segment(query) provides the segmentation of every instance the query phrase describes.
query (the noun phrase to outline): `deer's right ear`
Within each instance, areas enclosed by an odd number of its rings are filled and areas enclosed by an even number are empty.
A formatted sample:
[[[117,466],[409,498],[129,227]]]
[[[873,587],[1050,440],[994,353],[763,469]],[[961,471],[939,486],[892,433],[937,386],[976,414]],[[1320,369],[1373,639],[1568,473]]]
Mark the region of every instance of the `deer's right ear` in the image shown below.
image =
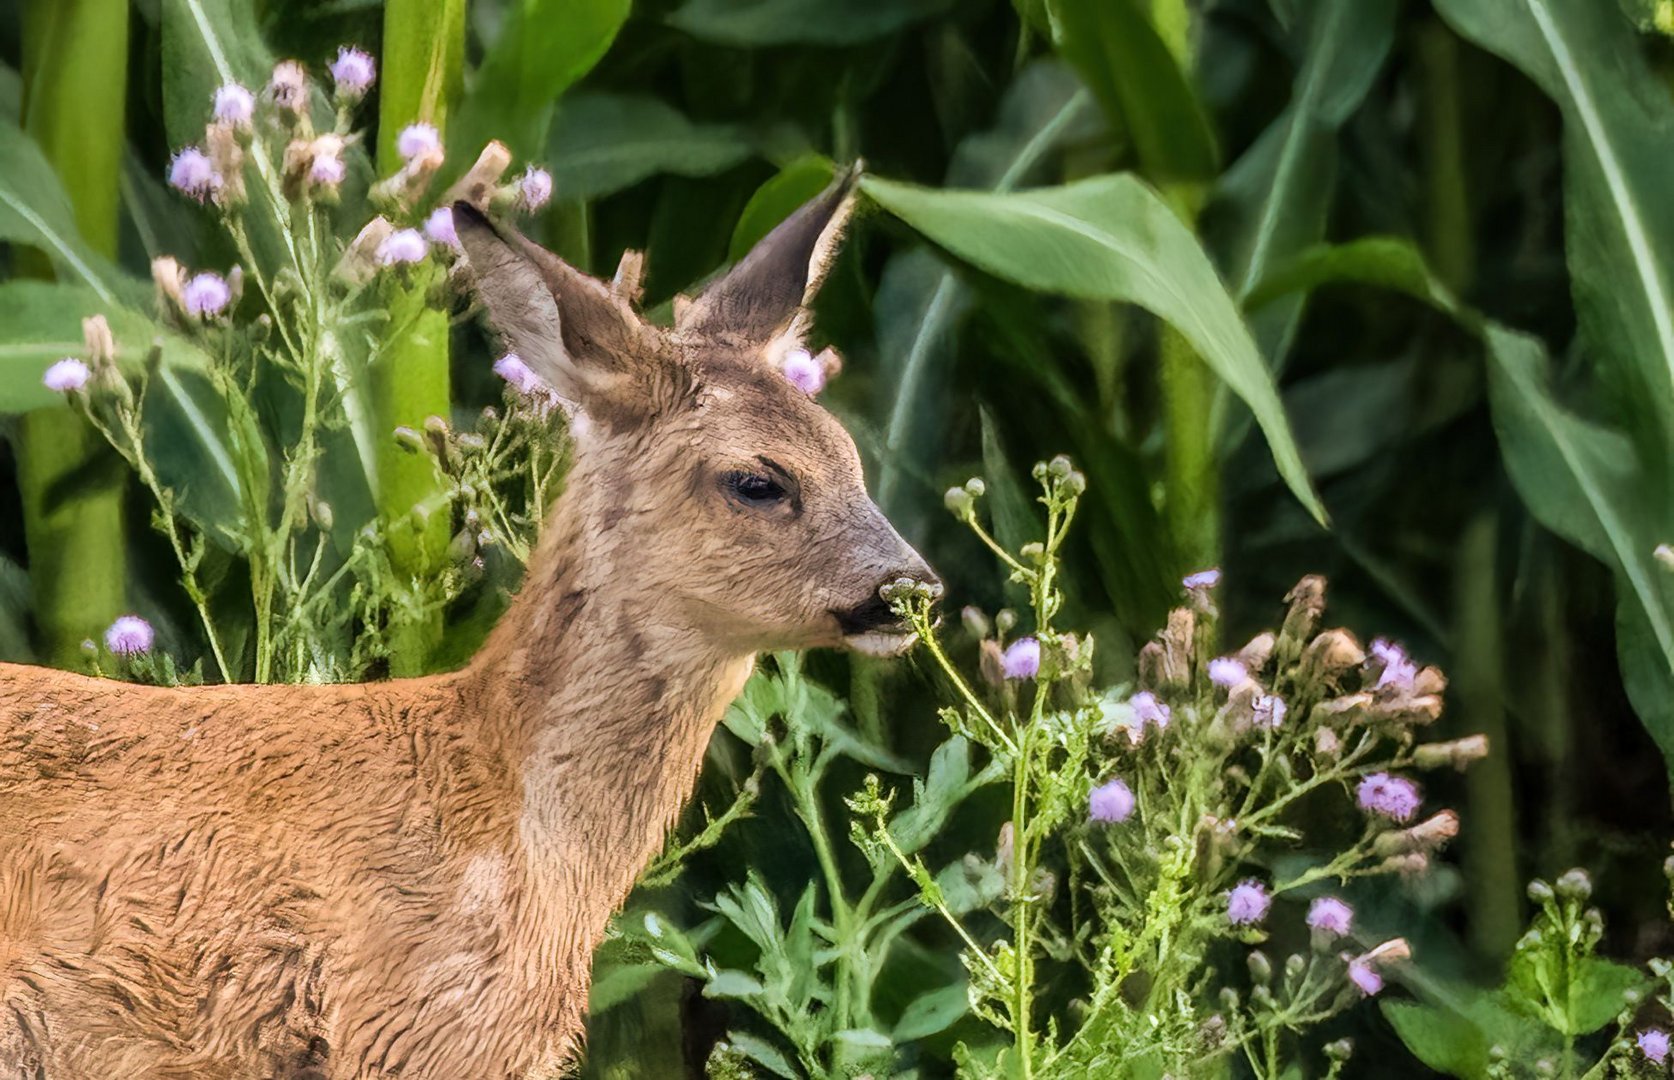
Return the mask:
[[[452,205],[455,229],[475,279],[475,290],[505,345],[561,396],[584,408],[628,405],[645,396],[647,377],[654,376],[661,350],[656,333],[605,283],[574,269],[557,256],[515,232],[499,228],[472,204],[461,201]]]

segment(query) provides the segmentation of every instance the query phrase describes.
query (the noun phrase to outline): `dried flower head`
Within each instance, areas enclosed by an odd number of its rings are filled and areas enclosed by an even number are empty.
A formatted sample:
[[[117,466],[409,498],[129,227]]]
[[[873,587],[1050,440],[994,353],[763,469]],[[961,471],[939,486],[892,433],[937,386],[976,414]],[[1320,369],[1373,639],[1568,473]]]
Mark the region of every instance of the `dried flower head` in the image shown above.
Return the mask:
[[[299,62],[292,60],[284,60],[275,65],[265,92],[281,111],[295,116],[303,111],[307,104],[307,81],[305,71]]]
[[[1249,925],[1259,922],[1265,918],[1271,906],[1271,898],[1263,885],[1253,879],[1241,882],[1228,893],[1227,904],[1227,919],[1234,925]]]
[[[1004,650],[1001,663],[1004,678],[1014,680],[1031,679],[1036,677],[1040,668],[1041,650],[1039,641],[1032,637],[1024,637],[1015,641]]]
[[[188,314],[201,319],[211,319],[221,314],[232,300],[232,291],[227,281],[215,273],[200,273],[188,280],[182,291],[182,305]]]
[[[820,392],[826,381],[825,371],[807,349],[793,348],[787,352],[781,366],[782,373],[791,384],[811,396]]]
[[[168,175],[168,183],[177,190],[199,202],[205,202],[218,191],[222,183],[222,179],[208,156],[195,146],[189,146],[176,153],[171,160]]]
[[[1315,899],[1311,904],[1306,917],[1306,923],[1309,928],[1337,937],[1345,936],[1351,932],[1353,910],[1346,902],[1334,897],[1326,896]]]
[[[66,357],[55,362],[46,369],[42,381],[46,388],[55,392],[65,394],[85,388],[91,376],[91,370],[82,360],[70,357]]]
[[[229,82],[217,88],[213,94],[212,116],[215,121],[245,130],[250,129],[254,113],[255,99],[253,92],[235,82]]]
[[[1096,823],[1120,823],[1128,819],[1135,809],[1136,799],[1131,789],[1121,779],[1113,779],[1091,790],[1089,798],[1089,821]]]
[[[154,642],[154,630],[147,621],[135,615],[124,615],[117,618],[104,633],[104,641],[110,652],[119,656],[133,656],[149,652]]]
[[[329,66],[336,94],[341,100],[350,102],[359,100],[370,88],[375,78],[376,67],[372,57],[367,52],[351,46],[343,46],[339,50],[336,58]]]

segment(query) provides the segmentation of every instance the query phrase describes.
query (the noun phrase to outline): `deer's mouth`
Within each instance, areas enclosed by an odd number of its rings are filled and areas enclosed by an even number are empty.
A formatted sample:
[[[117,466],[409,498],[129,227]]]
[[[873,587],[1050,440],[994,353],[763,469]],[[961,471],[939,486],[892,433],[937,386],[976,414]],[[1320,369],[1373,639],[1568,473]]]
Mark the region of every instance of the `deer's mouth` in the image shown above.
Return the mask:
[[[881,597],[875,596],[854,609],[831,612],[842,633],[845,647],[863,654],[876,657],[893,657],[908,651],[918,640],[917,635],[901,620]]]

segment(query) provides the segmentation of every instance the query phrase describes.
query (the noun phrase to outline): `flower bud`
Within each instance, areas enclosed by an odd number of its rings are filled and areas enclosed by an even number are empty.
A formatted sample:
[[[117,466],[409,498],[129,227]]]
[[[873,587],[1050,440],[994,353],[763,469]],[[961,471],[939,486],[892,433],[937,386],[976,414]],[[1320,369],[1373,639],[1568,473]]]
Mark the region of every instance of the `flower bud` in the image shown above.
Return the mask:
[[[1555,890],[1558,896],[1567,900],[1585,901],[1592,895],[1592,886],[1590,877],[1584,869],[1573,868],[1560,875],[1555,884]]]
[[[1032,562],[1040,562],[1045,556],[1044,546],[1039,542],[1031,542],[1022,546],[1019,552],[1022,559]]]
[[[1328,727],[1320,727],[1315,730],[1314,739],[1315,754],[1323,758],[1332,759],[1337,757],[1341,749],[1340,739],[1336,732]]]
[[[286,60],[276,64],[266,89],[267,94],[287,120],[293,121],[306,110],[308,96],[306,75],[301,64],[293,60]]]
[[[1429,866],[1429,857],[1420,851],[1388,857],[1378,866],[1376,872],[1381,873],[1396,873],[1405,876],[1417,876],[1427,871]]]
[[[1531,902],[1537,903],[1544,903],[1553,899],[1554,895],[1552,887],[1541,879],[1536,878],[1530,881],[1527,887],[1527,895]]]
[[[971,605],[963,608],[961,612],[961,620],[966,632],[979,641],[987,638],[992,630],[991,624],[986,614],[978,607]]]
[[[1072,497],[1078,497],[1085,493],[1087,483],[1085,474],[1077,470],[1069,473],[1063,483],[1064,490]]]
[[[979,672],[984,682],[992,686],[1002,686],[1005,681],[1003,651],[997,641],[992,638],[983,638],[979,647]]]
[[[1306,968],[1306,960],[1301,954],[1291,954],[1286,961],[1284,970],[1287,979],[1294,980],[1301,977]]]
[[[1009,608],[999,610],[995,618],[995,622],[998,632],[1003,635],[1009,633],[1015,625],[1017,617],[1015,611]]]
[[[974,500],[968,491],[962,487],[953,487],[948,489],[944,495],[944,507],[959,520],[966,521],[972,517]]]
[[[986,491],[985,481],[980,477],[970,477],[963,486],[965,490],[974,498],[980,498],[985,495]]]
[[[364,285],[375,276],[379,268],[377,253],[394,230],[394,225],[386,218],[377,216],[364,226],[348,246],[333,272],[338,278],[351,285]]]
[[[1065,455],[1060,454],[1053,457],[1048,464],[1048,471],[1051,476],[1060,480],[1067,478],[1073,470],[1073,462]]]
[[[1342,1063],[1347,1061],[1352,1057],[1354,1048],[1353,1040],[1345,1037],[1327,1044],[1322,1048],[1327,1060],[1337,1063]]]
[[[1414,751],[1414,762],[1420,769],[1430,769],[1448,765],[1462,770],[1472,762],[1487,757],[1490,743],[1485,735],[1478,734],[1447,742],[1418,745]]]
[[[1252,981],[1258,984],[1264,984],[1270,981],[1272,976],[1272,968],[1270,962],[1264,953],[1259,950],[1252,950],[1247,956],[1247,964]]]

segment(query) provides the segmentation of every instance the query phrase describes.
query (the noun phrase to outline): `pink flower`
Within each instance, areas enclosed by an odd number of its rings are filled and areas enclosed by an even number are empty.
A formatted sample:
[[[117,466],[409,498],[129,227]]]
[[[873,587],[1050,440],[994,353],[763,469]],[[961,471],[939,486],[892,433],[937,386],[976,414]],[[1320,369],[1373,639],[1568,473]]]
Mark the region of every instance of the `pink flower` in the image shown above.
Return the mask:
[[[796,387],[811,396],[820,392],[826,382],[824,369],[806,349],[796,348],[787,353],[782,366],[783,375]]]
[[[337,95],[348,101],[358,100],[369,90],[375,78],[375,65],[371,56],[363,50],[344,45],[339,50],[337,57],[329,66]]]
[[[307,79],[301,64],[293,60],[286,60],[276,64],[266,89],[268,94],[281,110],[294,114],[300,113],[307,105]]]
[[[550,199],[553,191],[553,183],[551,175],[546,170],[530,165],[517,183],[519,203],[524,210],[531,212],[538,210]]]
[[[1181,583],[1187,590],[1212,589],[1218,586],[1222,574],[1219,569],[1211,568],[1186,576]]]
[[[422,234],[417,229],[407,228],[390,233],[379,245],[376,252],[376,258],[379,264],[386,267],[402,264],[410,264],[422,261],[428,253],[428,246]]]
[[[104,637],[107,648],[114,654],[120,656],[132,656],[149,652],[154,642],[154,631],[148,622],[135,615],[124,615],[117,618],[106,631]]]
[[[1141,727],[1148,725],[1153,726],[1160,730],[1166,729],[1171,721],[1171,711],[1169,706],[1159,701],[1151,691],[1142,691],[1133,695],[1129,702],[1133,712],[1135,722]]]
[[[1392,686],[1399,691],[1412,691],[1418,670],[1416,664],[1412,662],[1403,648],[1384,639],[1375,639],[1370,648],[1372,655],[1382,661],[1384,665],[1374,689]]]
[[[1363,810],[1379,814],[1401,822],[1409,821],[1416,813],[1421,803],[1421,797],[1415,784],[1406,779],[1380,772],[1366,776],[1358,786],[1356,792],[1357,802]]]
[[[1136,804],[1136,799],[1131,789],[1119,779],[1113,779],[1093,789],[1089,798],[1089,820],[1096,823],[1121,823],[1131,816]]]
[[[1002,674],[1005,678],[1014,680],[1031,679],[1038,675],[1041,653],[1039,641],[1032,637],[1025,637],[1013,642],[1003,653],[1001,663]]]
[[[1349,980],[1366,996],[1374,996],[1383,989],[1384,980],[1371,964],[1362,959],[1351,961],[1348,965],[1347,972]]]
[[[324,188],[332,188],[342,183],[346,175],[346,165],[340,157],[330,154],[319,154],[314,157],[309,170],[309,179],[314,185]]]
[[[1259,922],[1265,918],[1271,906],[1271,898],[1263,885],[1253,880],[1245,880],[1233,888],[1228,894],[1227,907],[1227,919],[1234,925],[1249,925]]]
[[[493,371],[520,393],[527,395],[537,394],[545,388],[542,381],[516,353],[509,353],[493,363]]]
[[[1670,1054],[1670,1036],[1665,1031],[1655,1028],[1649,1028],[1638,1033],[1636,1042],[1639,1049],[1650,1062],[1661,1066]]]
[[[255,102],[254,96],[250,90],[235,82],[229,82],[216,89],[213,95],[213,109],[212,114],[215,121],[227,123],[239,128],[249,128],[253,117]]]
[[[87,364],[77,358],[65,357],[48,367],[43,376],[42,382],[48,389],[58,393],[67,393],[83,389],[90,380],[91,372]]]
[[[410,162],[440,149],[441,145],[439,131],[433,126],[426,123],[414,123],[404,128],[397,137],[397,151],[404,161]]]
[[[456,231],[451,207],[442,206],[435,209],[427,218],[423,227],[424,234],[431,242],[457,250],[461,247]]]
[[[176,153],[171,161],[168,176],[168,183],[184,194],[200,202],[204,202],[222,186],[222,180],[208,156],[196,147],[189,146]]]
[[[186,283],[182,291],[183,305],[189,314],[202,318],[212,318],[222,312],[231,301],[231,290],[226,280],[213,273],[203,273],[194,276]]]
[[[1349,905],[1337,898],[1328,896],[1315,899],[1310,906],[1305,923],[1312,929],[1321,931],[1339,937],[1347,935],[1351,930],[1352,910]]]
[[[1256,697],[1254,704],[1254,723],[1257,727],[1271,730],[1279,728],[1283,722],[1288,710],[1284,701],[1276,695],[1262,694]]]
[[[1214,659],[1209,662],[1208,669],[1210,680],[1214,685],[1229,688],[1239,685],[1248,678],[1247,671],[1244,665],[1236,659],[1223,657]]]

